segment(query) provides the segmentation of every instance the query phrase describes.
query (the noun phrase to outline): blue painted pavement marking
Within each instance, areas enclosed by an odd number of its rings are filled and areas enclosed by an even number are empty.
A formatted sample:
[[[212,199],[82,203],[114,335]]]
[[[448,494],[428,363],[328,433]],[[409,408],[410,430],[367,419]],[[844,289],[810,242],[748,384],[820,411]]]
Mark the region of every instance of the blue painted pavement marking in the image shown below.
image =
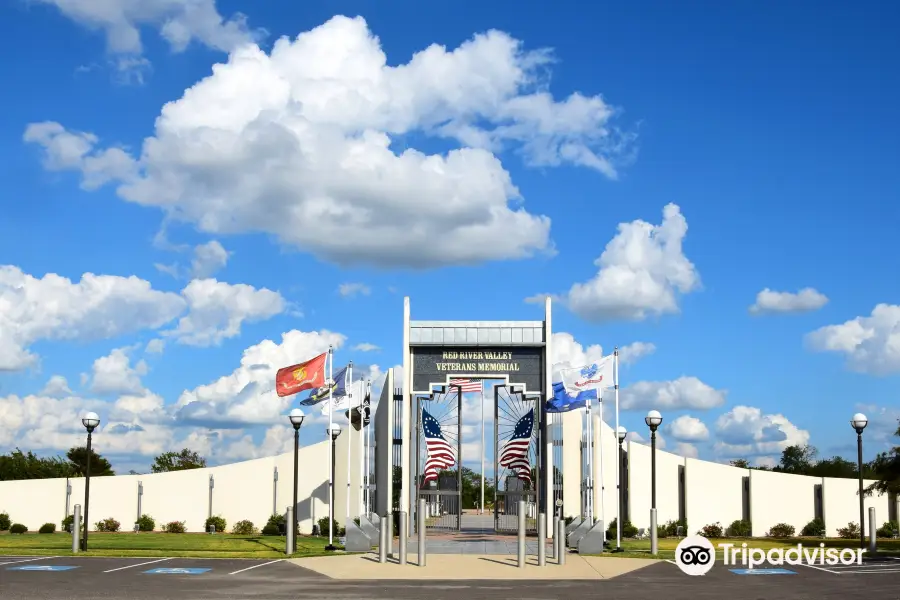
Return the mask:
[[[23,565],[25,566],[12,567],[8,567],[7,570],[32,571],[64,571],[79,568],[75,566],[38,565]]]
[[[794,574],[796,572],[785,569],[779,569],[731,569],[730,571],[736,574],[743,575],[773,575]]]
[[[158,569],[153,569],[143,572],[146,574],[174,574],[195,575],[204,573],[210,571],[210,568],[156,568]]]

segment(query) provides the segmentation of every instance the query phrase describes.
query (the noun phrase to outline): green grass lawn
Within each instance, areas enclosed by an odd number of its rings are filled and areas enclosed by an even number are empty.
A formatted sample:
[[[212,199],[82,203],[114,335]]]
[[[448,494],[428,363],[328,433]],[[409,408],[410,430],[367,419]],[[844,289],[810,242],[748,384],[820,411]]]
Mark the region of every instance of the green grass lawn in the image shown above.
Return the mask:
[[[285,538],[277,536],[240,536],[224,534],[102,533],[91,532],[89,536],[89,549],[84,556],[110,556],[232,558],[284,558]],[[0,555],[23,555],[46,556],[71,554],[71,535],[63,533],[47,534],[28,533],[19,535],[6,534],[0,535]],[[300,536],[294,557],[304,557],[335,554],[324,550],[329,538]]]
[[[797,543],[813,549],[823,542],[826,547],[843,548],[859,548],[859,541],[836,538],[823,539],[819,538],[794,538],[782,539],[760,538],[737,538],[735,539],[710,539],[717,551],[717,559],[721,559],[724,552],[718,548],[720,544],[732,544],[739,549],[744,542],[750,547],[766,550],[776,548],[796,547]],[[622,540],[622,545],[624,552],[603,554],[603,556],[639,558],[654,558],[674,560],[676,548],[681,538],[659,538],[658,543],[659,554],[655,557],[650,554],[650,540]],[[877,546],[879,554],[891,556],[900,556],[900,540],[878,539]],[[611,547],[615,547],[614,539]]]

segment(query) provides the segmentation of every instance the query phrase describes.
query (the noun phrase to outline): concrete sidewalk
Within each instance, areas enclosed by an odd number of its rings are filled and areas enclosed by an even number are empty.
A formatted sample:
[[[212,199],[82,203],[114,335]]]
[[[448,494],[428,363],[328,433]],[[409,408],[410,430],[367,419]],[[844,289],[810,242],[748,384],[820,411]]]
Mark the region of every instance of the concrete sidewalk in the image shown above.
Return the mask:
[[[419,567],[415,562],[417,557],[410,554],[410,562],[402,567],[394,558],[383,564],[379,563],[377,554],[371,554],[290,559],[289,562],[336,580],[552,580],[596,580],[609,579],[661,562],[656,560],[627,558],[583,557],[573,554],[567,556],[565,565],[561,566],[549,561],[545,567],[539,567],[535,556],[528,556],[525,568],[518,568],[516,556],[449,554],[431,555],[426,558],[426,567]]]

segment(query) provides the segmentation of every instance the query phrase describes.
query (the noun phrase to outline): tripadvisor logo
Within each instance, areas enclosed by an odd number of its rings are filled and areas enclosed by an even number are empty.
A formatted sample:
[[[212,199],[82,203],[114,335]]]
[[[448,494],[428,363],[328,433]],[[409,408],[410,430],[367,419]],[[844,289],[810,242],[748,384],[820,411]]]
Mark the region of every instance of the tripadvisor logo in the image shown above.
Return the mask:
[[[744,543],[739,546],[729,543],[720,543],[715,547],[707,538],[700,536],[693,536],[683,539],[678,545],[675,552],[675,563],[684,573],[694,576],[704,575],[713,568],[717,548],[722,552],[724,565],[738,565],[751,569],[763,565],[781,566],[786,565],[861,565],[864,549],[839,548],[826,548],[824,543],[820,543],[818,547],[804,547],[801,543],[794,546],[768,549],[753,548]]]

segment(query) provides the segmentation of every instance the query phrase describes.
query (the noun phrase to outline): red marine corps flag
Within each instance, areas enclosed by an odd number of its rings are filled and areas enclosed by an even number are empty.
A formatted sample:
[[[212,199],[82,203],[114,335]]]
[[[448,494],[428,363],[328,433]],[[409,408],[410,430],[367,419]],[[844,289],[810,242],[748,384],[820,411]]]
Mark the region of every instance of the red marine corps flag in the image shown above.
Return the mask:
[[[276,376],[276,382],[277,396],[282,397],[292,395],[305,390],[318,388],[325,385],[325,367],[328,353],[324,353],[306,362],[283,368],[278,370]]]

